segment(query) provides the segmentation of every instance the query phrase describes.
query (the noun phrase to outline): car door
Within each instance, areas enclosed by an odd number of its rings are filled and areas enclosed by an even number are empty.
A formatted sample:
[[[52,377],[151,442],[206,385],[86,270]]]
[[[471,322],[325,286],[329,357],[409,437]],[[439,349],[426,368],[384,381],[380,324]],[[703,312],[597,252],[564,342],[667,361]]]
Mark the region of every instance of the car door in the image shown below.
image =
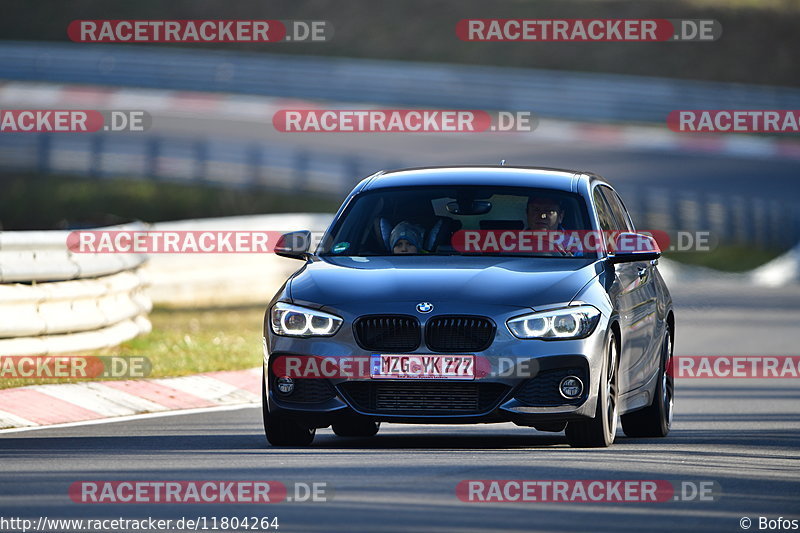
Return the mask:
[[[614,271],[614,278],[608,294],[613,298],[613,304],[618,314],[621,333],[619,357],[618,385],[622,394],[632,388],[632,384],[629,378],[631,362],[637,357],[634,349],[638,343],[632,338],[635,334],[633,313],[636,305],[635,296],[631,290],[636,278],[635,270],[628,264],[623,263],[610,266]],[[603,239],[607,238],[606,232],[614,232],[618,231],[617,225],[614,219],[609,206],[598,186],[594,188],[592,196],[600,228],[603,233]]]
[[[630,389],[634,389],[644,384],[649,376],[654,372],[658,364],[658,358],[653,355],[658,353],[659,343],[657,337],[657,293],[655,284],[654,263],[649,260],[616,265],[621,282],[621,293],[626,303],[628,318],[628,336],[622,341],[627,343],[627,372],[621,372],[621,376],[626,374],[630,379]],[[633,224],[622,202],[614,190],[601,184],[597,188],[608,206],[615,226],[620,231],[634,231]]]

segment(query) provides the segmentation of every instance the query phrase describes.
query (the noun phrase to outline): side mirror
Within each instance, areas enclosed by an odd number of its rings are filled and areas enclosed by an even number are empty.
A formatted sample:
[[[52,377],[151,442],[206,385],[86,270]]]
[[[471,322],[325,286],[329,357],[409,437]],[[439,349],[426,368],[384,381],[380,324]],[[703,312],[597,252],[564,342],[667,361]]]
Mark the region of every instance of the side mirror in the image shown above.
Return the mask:
[[[622,232],[615,239],[613,248],[608,255],[607,260],[610,264],[614,264],[643,261],[649,261],[657,259],[662,255],[656,240],[652,236],[642,233]]]
[[[295,259],[306,260],[310,256],[309,250],[311,239],[311,232],[306,230],[284,233],[278,240],[274,248],[276,255]]]

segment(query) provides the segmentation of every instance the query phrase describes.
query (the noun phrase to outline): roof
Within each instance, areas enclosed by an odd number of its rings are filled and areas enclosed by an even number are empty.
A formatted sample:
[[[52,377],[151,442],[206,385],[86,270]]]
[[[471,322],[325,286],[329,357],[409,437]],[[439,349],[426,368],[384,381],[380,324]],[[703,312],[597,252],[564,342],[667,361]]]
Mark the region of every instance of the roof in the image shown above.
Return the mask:
[[[577,185],[580,180],[602,179],[595,175],[571,170],[531,167],[493,166],[457,166],[412,168],[378,173],[366,179],[362,191],[393,187],[451,185],[471,185],[546,188],[571,192],[577,192]]]

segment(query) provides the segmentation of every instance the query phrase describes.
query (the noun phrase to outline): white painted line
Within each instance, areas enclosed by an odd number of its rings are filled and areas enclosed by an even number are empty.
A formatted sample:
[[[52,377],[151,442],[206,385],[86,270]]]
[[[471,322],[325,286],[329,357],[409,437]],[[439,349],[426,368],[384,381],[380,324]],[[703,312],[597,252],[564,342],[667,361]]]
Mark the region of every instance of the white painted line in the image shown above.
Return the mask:
[[[258,396],[235,386],[208,376],[198,375],[175,378],[156,379],[151,381],[159,384],[173,388],[218,404],[250,403],[260,400]]]
[[[12,82],[5,84],[0,90],[0,103],[5,106],[14,105],[37,106],[35,105],[48,106],[54,106],[59,105],[62,101],[62,94],[63,86],[59,85],[50,85],[21,82]]]
[[[143,413],[147,412],[168,410],[169,407],[136,395],[126,391],[110,387],[101,382],[92,382],[86,384],[87,387],[113,402],[132,410],[132,413]]]
[[[777,144],[770,139],[759,138],[751,136],[731,136],[730,138],[726,138],[723,145],[723,152],[734,155],[760,157],[766,158],[775,157],[777,154]]]
[[[170,109],[172,98],[172,91],[125,89],[120,89],[112,92],[109,101],[109,107],[121,109],[132,109],[145,110],[151,113]]]
[[[640,148],[663,150],[670,150],[678,148],[678,138],[673,132],[653,128],[639,127],[626,127],[622,129],[622,142],[624,146],[628,146]]]
[[[168,408],[166,407],[132,395],[128,393],[107,387],[99,383],[78,383],[76,384],[64,384],[53,386],[44,385],[32,387],[33,389],[48,395],[58,400],[68,402],[90,411],[106,416],[122,416],[151,411],[162,411]]]
[[[4,411],[0,410],[0,428],[5,427],[17,428],[22,426],[27,427],[34,427],[38,425],[36,423],[9,412]]]
[[[255,122],[263,122],[281,108],[272,99],[240,98],[229,97],[220,101],[216,111],[219,115],[235,117]]]
[[[233,411],[242,409],[261,408],[261,402],[244,404],[219,406],[209,407],[147,413],[109,418],[57,424],[31,427],[12,428],[0,430],[0,434],[15,433],[42,430],[74,427],[143,420],[153,418],[190,415],[221,411]]]

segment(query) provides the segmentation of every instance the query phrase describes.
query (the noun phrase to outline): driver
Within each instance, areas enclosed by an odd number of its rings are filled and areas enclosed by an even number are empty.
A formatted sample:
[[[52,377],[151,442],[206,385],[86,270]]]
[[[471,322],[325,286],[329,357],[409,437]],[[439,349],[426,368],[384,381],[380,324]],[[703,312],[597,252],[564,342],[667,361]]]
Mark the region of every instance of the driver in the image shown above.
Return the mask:
[[[561,232],[566,231],[562,224],[565,214],[565,210],[562,202],[556,198],[548,195],[539,194],[531,196],[528,201],[526,210],[527,222],[526,230],[554,232]],[[583,256],[583,249],[579,241],[566,249],[562,246],[561,242],[564,238],[563,234],[551,235],[551,242],[554,250],[565,255],[578,256]]]
[[[543,230],[552,231],[563,230],[562,223],[564,216],[564,210],[561,202],[552,197],[539,195],[530,197],[527,206],[527,229],[534,230]]]

